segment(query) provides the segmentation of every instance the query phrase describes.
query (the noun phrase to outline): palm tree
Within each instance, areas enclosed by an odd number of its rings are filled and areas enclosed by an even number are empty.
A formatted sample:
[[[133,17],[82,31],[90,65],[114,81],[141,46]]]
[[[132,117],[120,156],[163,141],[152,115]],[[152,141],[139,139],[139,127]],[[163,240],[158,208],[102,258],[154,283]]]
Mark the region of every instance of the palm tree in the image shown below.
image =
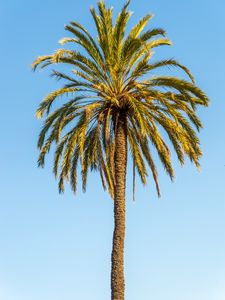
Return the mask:
[[[88,171],[99,171],[103,187],[108,191],[114,201],[114,217],[115,225],[113,237],[111,280],[111,300],[123,300],[125,287],[124,278],[125,203],[126,172],[128,156],[128,146],[133,159],[134,175],[137,170],[143,184],[146,184],[147,168],[151,171],[159,197],[160,193],[157,171],[150,149],[155,148],[167,174],[173,179],[174,175],[169,147],[165,141],[165,132],[168,137],[180,162],[183,166],[185,154],[198,168],[200,158],[202,154],[196,133],[202,126],[200,121],[196,114],[197,105],[208,106],[208,99],[204,92],[196,86],[193,76],[187,68],[173,59],[162,60],[152,62],[153,49],[159,46],[172,45],[164,30],[160,28],[156,28],[143,31],[153,15],[148,14],[139,21],[128,34],[124,33],[131,14],[128,10],[129,0],[124,6],[114,23],[112,19],[113,10],[105,6],[104,1],[99,1],[98,6],[98,14],[94,8],[90,9],[98,35],[96,40],[80,23],[72,22],[64,28],[73,36],[59,40],[61,44],[71,43],[79,46],[81,50],[58,49],[54,54],[38,57],[33,64],[34,70],[38,65],[42,68],[54,64],[68,65],[72,69],[70,74],[53,70],[51,75],[59,79],[66,80],[64,86],[50,93],[41,103],[37,111],[37,118],[46,117],[38,142],[40,153],[38,162],[39,166],[44,166],[45,158],[52,144],[56,144],[53,173],[59,178],[59,191],[63,193],[65,180],[69,182],[73,191],[77,190],[77,168],[81,166],[83,192],[86,188]],[[154,71],[162,67],[176,67],[184,71],[190,80],[186,80],[171,76],[154,76]],[[53,103],[62,96],[64,103],[50,113]]]

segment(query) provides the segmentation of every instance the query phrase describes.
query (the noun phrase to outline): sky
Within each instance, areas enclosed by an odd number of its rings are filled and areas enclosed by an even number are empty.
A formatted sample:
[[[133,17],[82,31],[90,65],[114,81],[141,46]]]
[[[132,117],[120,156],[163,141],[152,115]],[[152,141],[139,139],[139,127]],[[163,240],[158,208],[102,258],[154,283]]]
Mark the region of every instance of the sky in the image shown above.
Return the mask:
[[[74,0],[56,1],[0,0],[0,34],[1,38],[0,57],[1,106],[0,183],[0,300],[59,300],[90,299],[95,300],[110,299],[110,263],[113,222],[113,203],[109,196],[103,192],[99,178],[96,174],[90,174],[87,192],[83,194],[80,189],[75,197],[68,187],[63,195],[58,195],[57,184],[52,173],[52,153],[47,159],[45,169],[37,169],[38,152],[36,146],[38,134],[42,125],[41,121],[35,119],[35,111],[42,98],[56,88],[56,82],[50,77],[48,71],[31,72],[31,63],[37,56],[51,53],[60,47],[58,40],[67,35],[63,26],[72,20],[80,21],[95,35],[94,27],[88,9],[97,3],[93,0],[78,1]],[[210,99],[210,107],[198,111],[205,128],[199,134],[204,155],[201,161],[201,173],[188,162],[181,168],[175,160],[176,180],[172,184],[157,159],[162,196],[159,200],[150,177],[145,188],[138,181],[135,204],[132,200],[130,171],[128,169],[127,203],[127,221],[125,253],[126,299],[133,300],[141,299],[168,300],[225,300],[225,101],[224,97],[225,41],[225,0],[206,1],[200,0],[181,1],[177,0],[166,1],[160,0],[133,0],[129,8],[134,12],[128,27],[131,28],[145,13],[152,12],[155,16],[147,28],[160,27],[167,29],[168,36],[173,42],[173,46],[155,51],[155,58],[175,58],[190,68],[195,76],[198,85],[206,92]],[[113,5],[116,14],[125,2],[109,0],[106,4]]]

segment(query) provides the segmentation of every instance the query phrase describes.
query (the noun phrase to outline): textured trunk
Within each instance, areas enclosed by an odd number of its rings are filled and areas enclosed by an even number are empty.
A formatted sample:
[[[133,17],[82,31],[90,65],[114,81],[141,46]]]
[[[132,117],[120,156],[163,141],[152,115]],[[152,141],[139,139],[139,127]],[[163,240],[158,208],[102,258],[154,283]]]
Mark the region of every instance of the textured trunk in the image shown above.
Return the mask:
[[[116,141],[115,154],[115,182],[114,205],[114,224],[113,245],[111,261],[112,262],[111,275],[111,300],[124,300],[125,287],[124,272],[124,251],[125,229],[125,194],[126,176],[127,154],[127,145],[126,122],[125,115],[121,115],[118,122],[115,134]]]

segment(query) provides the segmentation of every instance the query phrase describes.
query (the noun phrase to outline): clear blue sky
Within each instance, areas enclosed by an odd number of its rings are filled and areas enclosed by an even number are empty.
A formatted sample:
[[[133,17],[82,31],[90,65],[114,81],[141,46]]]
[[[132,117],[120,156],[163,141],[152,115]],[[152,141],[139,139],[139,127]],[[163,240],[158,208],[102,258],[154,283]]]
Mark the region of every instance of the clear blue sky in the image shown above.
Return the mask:
[[[89,12],[89,7],[96,4],[94,0],[79,1],[74,0],[56,1],[50,0],[30,1],[0,0],[0,30],[1,42],[0,53],[1,111],[0,184],[1,188],[0,211],[0,300],[88,300],[101,300],[110,299],[110,262],[113,221],[113,205],[107,194],[103,193],[98,177],[94,175],[90,176],[87,194],[79,192],[76,199],[68,188],[64,195],[58,195],[57,185],[51,172],[52,163],[50,154],[45,170],[37,169],[36,164],[38,153],[36,147],[37,136],[42,124],[34,118],[36,108],[41,99],[56,86],[54,80],[48,77],[48,71],[31,73],[30,64],[36,56],[50,53],[59,47],[56,41],[67,35],[63,26],[71,20],[77,20],[87,25],[91,32],[93,27]],[[145,189],[138,183],[136,203],[132,203],[130,177],[128,181],[127,198],[127,227],[126,250],[126,299],[133,300],[141,299],[168,300],[225,300],[225,116],[225,59],[225,0],[206,1],[200,0],[181,1],[177,0],[166,1],[160,0],[133,0],[130,9],[134,12],[130,26],[139,20],[146,12],[153,12],[155,16],[150,26],[164,27],[175,45],[155,52],[158,58],[176,58],[190,68],[196,77],[198,85],[207,93],[211,100],[210,108],[200,110],[199,114],[204,124],[204,129],[200,134],[204,156],[201,161],[202,171],[198,172],[188,162],[183,169],[176,164],[176,181],[172,185],[160,166],[160,176],[162,199],[157,199],[152,180]],[[125,1],[106,1],[118,10]]]

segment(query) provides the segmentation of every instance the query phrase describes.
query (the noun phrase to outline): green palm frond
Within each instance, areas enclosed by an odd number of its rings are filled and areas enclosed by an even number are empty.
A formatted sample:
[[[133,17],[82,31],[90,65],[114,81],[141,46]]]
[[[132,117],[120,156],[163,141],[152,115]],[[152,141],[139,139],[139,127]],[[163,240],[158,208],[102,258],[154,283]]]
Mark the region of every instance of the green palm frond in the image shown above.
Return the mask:
[[[154,15],[148,14],[142,18],[137,25],[135,25],[133,29],[131,29],[130,33],[128,38],[129,40],[129,38],[134,39],[138,38],[141,33],[148,23],[153,16]]]

